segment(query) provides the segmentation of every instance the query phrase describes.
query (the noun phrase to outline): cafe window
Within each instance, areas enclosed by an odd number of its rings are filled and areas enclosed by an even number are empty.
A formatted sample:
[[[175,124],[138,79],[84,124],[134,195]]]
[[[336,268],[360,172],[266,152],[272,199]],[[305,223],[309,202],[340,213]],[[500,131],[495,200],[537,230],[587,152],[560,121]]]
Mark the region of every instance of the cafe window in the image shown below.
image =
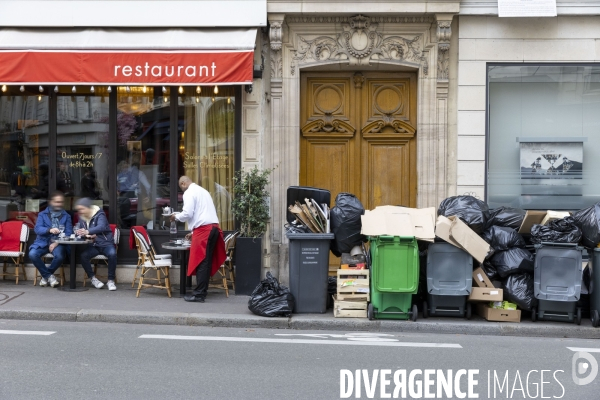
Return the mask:
[[[491,207],[508,206],[530,209],[574,210],[583,208],[600,201],[600,183],[596,178],[596,171],[600,170],[600,159],[598,152],[600,145],[600,64],[571,64],[565,65],[535,64],[488,64],[487,182],[486,191],[487,200]]]
[[[215,205],[220,224],[223,230],[234,230],[234,220],[231,210],[232,193],[235,162],[235,93],[233,87],[214,87],[182,88],[178,98],[178,111],[180,123],[180,128],[178,132],[178,176],[186,175],[203,187],[210,193]],[[181,197],[178,202],[179,210],[183,206]]]
[[[230,210],[234,170],[239,167],[239,100],[240,87],[226,86],[179,87],[175,86],[26,86],[22,89],[13,84],[0,93],[0,201],[11,204],[6,219],[22,219],[33,228],[39,212],[45,209],[48,195],[55,188],[65,193],[67,210],[72,211],[77,200],[87,196],[106,213],[110,222],[125,230],[135,225],[145,225],[149,230],[168,230],[170,223],[162,214],[163,207],[182,208],[182,193],[177,184],[179,176],[186,175],[209,191],[214,201],[222,228],[228,231],[236,227]]]
[[[49,100],[47,94],[39,91],[39,87],[9,87],[3,86],[0,98],[0,201],[11,206],[6,207],[7,213],[6,218],[22,220],[32,226],[37,219],[37,214],[45,208],[49,190],[49,149],[48,145],[49,119]]]

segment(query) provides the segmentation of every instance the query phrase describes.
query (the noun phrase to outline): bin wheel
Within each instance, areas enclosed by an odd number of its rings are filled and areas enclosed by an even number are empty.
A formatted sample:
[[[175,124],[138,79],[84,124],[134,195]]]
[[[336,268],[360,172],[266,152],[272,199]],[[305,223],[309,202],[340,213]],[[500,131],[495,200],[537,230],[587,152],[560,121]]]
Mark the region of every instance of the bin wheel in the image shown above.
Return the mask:
[[[577,325],[581,325],[582,313],[581,308],[577,308],[577,312],[576,321]]]
[[[531,317],[532,322],[536,322],[537,318],[537,310],[535,307],[533,309],[532,307],[531,314],[532,312]]]
[[[592,326],[596,328],[599,325],[600,321],[600,315],[598,311],[597,310],[593,310],[591,313],[591,316]]]
[[[472,307],[471,303],[467,303],[466,308],[466,314],[465,318],[468,320],[470,320],[472,316]]]
[[[418,317],[418,309],[416,305],[417,304],[413,304],[412,308],[411,317],[411,321],[416,322]]]
[[[428,305],[427,301],[424,301],[423,304],[423,318],[426,319],[427,319],[429,315],[428,314]]]
[[[370,321],[374,320],[374,309],[372,303],[369,303],[367,311],[367,316]]]

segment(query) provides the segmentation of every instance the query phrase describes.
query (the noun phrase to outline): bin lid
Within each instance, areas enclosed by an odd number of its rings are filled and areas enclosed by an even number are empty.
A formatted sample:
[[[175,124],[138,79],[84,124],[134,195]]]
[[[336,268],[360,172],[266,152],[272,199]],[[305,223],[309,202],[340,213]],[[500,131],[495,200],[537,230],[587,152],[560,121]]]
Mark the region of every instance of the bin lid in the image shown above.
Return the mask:
[[[385,236],[378,236],[371,242],[372,262],[372,276],[374,289],[383,292],[410,293],[416,293],[418,288],[419,270],[419,255],[416,237]]]

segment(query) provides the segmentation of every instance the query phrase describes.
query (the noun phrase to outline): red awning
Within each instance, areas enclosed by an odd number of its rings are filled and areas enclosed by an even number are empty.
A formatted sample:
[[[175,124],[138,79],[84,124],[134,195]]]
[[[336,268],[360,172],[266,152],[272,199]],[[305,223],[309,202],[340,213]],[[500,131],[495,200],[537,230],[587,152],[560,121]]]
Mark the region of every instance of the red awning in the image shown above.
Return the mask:
[[[1,29],[0,37],[0,84],[113,84],[133,85],[156,84],[182,85],[215,84],[251,84],[253,77],[253,57],[256,29],[170,30],[25,30]]]

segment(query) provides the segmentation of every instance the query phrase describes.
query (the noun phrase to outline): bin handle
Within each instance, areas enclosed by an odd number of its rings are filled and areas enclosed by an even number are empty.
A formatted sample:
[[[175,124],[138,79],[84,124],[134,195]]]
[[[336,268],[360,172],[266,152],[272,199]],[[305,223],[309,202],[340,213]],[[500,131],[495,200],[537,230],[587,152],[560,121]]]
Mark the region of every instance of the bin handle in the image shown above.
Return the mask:
[[[546,242],[542,242],[541,245],[544,246],[563,247],[578,247],[578,244],[576,243],[562,243]]]

